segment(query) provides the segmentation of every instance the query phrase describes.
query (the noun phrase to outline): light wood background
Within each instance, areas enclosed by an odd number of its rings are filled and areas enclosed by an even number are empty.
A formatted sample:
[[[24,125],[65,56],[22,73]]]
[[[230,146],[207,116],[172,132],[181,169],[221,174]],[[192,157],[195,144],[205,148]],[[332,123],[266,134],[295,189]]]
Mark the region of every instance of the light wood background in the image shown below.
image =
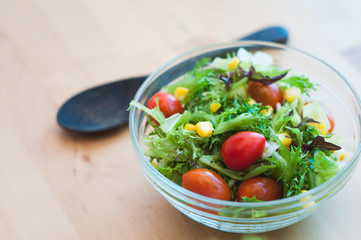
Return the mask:
[[[357,90],[361,93],[361,5],[359,0],[284,1],[194,0],[171,1],[161,0],[0,0],[0,239],[62,240],[165,239],[330,239],[361,239],[361,171],[360,166],[346,187],[324,205],[318,212],[297,224],[284,229],[257,235],[230,234],[211,229],[193,221],[176,210],[157,193],[141,174],[131,143],[127,126],[114,133],[92,137],[85,137],[65,132],[56,123],[56,112],[63,102],[77,92],[96,85],[125,77],[150,73],[171,59],[185,51],[204,45],[231,40],[266,26],[280,24],[288,28],[290,32],[289,45],[307,51],[327,61],[342,73],[353,83]]]

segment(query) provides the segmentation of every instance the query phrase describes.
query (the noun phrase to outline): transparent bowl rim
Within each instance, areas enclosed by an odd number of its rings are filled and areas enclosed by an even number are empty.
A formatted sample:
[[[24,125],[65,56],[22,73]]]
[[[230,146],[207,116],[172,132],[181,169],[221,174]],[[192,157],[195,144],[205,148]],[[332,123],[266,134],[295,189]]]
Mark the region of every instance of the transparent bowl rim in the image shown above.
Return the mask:
[[[167,178],[158,171],[150,164],[149,159],[143,154],[137,138],[137,127],[134,120],[136,116],[137,109],[131,106],[129,121],[130,133],[133,145],[138,155],[138,160],[145,164],[145,166],[151,175],[151,179],[157,179],[174,191],[196,201],[213,204],[220,205],[224,207],[261,208],[274,206],[291,204],[309,196],[316,196],[321,193],[330,186],[336,183],[341,176],[348,172],[352,165],[356,164],[359,158],[361,151],[361,140],[358,144],[354,152],[352,157],[347,164],[333,177],[324,183],[310,190],[305,193],[294,196],[272,201],[258,202],[240,202],[220,200],[203,196],[188,190],[173,182]],[[150,75],[148,77],[136,93],[134,100],[138,101],[149,84],[154,78],[179,61],[195,54],[196,53],[204,53],[210,50],[215,50],[227,47],[237,47],[258,46],[268,48],[274,48],[292,52],[312,58],[332,71],[347,85],[353,94],[354,99],[357,101],[358,108],[361,109],[361,103],[360,98],[356,91],[349,81],[339,72],[333,67],[321,59],[304,51],[297,49],[293,47],[287,46],[281,44],[261,41],[250,41],[236,41],[214,44],[201,47],[188,51],[174,58],[162,66]],[[361,126],[361,119],[359,119],[359,123]]]

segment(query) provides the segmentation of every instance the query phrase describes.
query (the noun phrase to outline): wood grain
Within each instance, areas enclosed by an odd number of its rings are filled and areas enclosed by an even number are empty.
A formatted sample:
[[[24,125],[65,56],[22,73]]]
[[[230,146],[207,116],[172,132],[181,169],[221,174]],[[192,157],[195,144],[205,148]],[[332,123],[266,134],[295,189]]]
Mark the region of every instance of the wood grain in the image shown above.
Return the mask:
[[[111,133],[90,137],[86,137],[65,132],[57,125],[55,116],[58,108],[66,99],[85,88],[129,76],[135,76],[150,73],[171,59],[184,52],[203,45],[232,40],[268,25],[282,24],[290,30],[290,45],[312,53],[333,65],[347,77],[359,93],[361,92],[360,73],[344,53],[361,44],[361,33],[354,28],[361,24],[359,15],[360,3],[356,0],[345,3],[336,1],[241,1],[231,0],[219,1],[111,0],[65,0],[61,1],[29,0],[0,0],[0,239],[68,240],[154,239],[350,239],[359,239],[361,206],[359,202],[361,195],[361,173],[359,167],[349,183],[315,214],[299,223],[284,229],[257,235],[230,234],[211,229],[193,221],[176,210],[155,191],[142,175],[136,161],[127,127]]]

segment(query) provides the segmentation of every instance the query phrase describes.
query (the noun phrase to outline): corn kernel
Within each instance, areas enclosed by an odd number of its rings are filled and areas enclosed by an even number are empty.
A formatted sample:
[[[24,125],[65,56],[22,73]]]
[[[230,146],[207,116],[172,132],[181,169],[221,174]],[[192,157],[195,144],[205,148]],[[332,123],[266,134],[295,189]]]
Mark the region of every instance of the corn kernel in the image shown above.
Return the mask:
[[[314,126],[318,131],[321,135],[326,135],[327,133],[327,131],[325,125],[322,123],[309,123],[309,125]]]
[[[340,150],[333,151],[332,153],[335,155],[337,159],[341,161],[345,159],[345,151],[344,149],[340,149]]]
[[[221,104],[219,103],[214,103],[210,105],[211,111],[214,113],[218,111],[221,106]]]
[[[239,60],[235,58],[236,59],[233,59],[230,63],[229,61],[229,66],[231,70],[234,70],[237,66],[239,62]]]
[[[250,98],[249,98],[245,101],[247,101],[249,105],[253,105],[257,103],[254,99]]]
[[[340,156],[340,161],[344,160],[345,158],[345,152],[343,151]]]
[[[289,87],[291,88],[286,89],[284,93],[284,97],[286,101],[290,103],[296,100],[296,99],[300,99],[301,95],[301,90],[299,88],[295,87]]]
[[[290,146],[292,142],[292,138],[286,133],[280,133],[279,135],[278,133],[278,138],[279,138],[281,142],[284,147],[288,147]]]
[[[181,101],[184,100],[185,97],[189,90],[187,88],[181,87],[177,87],[175,90],[174,95],[177,99]]]
[[[271,116],[273,112],[273,110],[272,106],[268,105],[266,107],[268,108],[266,109],[261,110],[262,113],[267,116]]]
[[[212,122],[206,121],[204,122],[198,122],[195,127],[197,134],[201,137],[207,137],[213,133],[214,131],[214,129],[211,123]]]
[[[185,129],[188,131],[195,131],[196,129],[195,125],[191,124],[187,124],[184,126],[184,130]]]

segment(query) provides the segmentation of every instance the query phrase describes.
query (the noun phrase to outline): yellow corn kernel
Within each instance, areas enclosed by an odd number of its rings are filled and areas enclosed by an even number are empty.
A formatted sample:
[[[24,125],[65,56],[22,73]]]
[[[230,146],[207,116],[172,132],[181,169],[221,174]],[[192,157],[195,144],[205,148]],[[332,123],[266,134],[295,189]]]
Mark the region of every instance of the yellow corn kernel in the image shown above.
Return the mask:
[[[195,131],[196,129],[195,125],[191,124],[187,124],[184,126],[184,130],[185,129],[188,131]]]
[[[245,101],[247,101],[249,105],[253,105],[257,103],[254,99],[250,98],[249,98]]]
[[[239,60],[235,58],[236,59],[233,59],[230,63],[229,61],[229,66],[231,70],[234,70],[237,66],[239,62]]]
[[[206,121],[202,122],[198,122],[195,127],[197,134],[201,137],[207,137],[213,133],[214,131],[213,125],[209,121]]]
[[[336,157],[337,159],[341,161],[345,159],[345,150],[343,149],[339,149],[341,150],[332,151],[332,152]]]
[[[268,108],[266,109],[261,110],[262,113],[267,116],[271,116],[273,112],[273,110],[272,106],[268,105],[266,107]]]
[[[187,88],[181,87],[177,87],[175,90],[174,95],[177,99],[181,101],[184,100],[185,97],[189,90]]]
[[[345,152],[343,151],[340,156],[340,161],[344,160],[345,158]]]
[[[278,137],[284,147],[288,147],[290,146],[292,142],[292,138],[286,133],[281,133],[277,135],[279,136]]]
[[[217,112],[221,106],[221,104],[219,103],[214,103],[210,105],[210,108],[213,113]]]
[[[297,99],[300,99],[301,95],[301,90],[299,88],[295,87],[291,87],[287,89],[286,89],[284,93],[284,97],[286,101],[290,103]]]
[[[327,131],[325,125],[322,123],[309,123],[310,125],[315,127],[321,135],[326,135],[327,133]]]

